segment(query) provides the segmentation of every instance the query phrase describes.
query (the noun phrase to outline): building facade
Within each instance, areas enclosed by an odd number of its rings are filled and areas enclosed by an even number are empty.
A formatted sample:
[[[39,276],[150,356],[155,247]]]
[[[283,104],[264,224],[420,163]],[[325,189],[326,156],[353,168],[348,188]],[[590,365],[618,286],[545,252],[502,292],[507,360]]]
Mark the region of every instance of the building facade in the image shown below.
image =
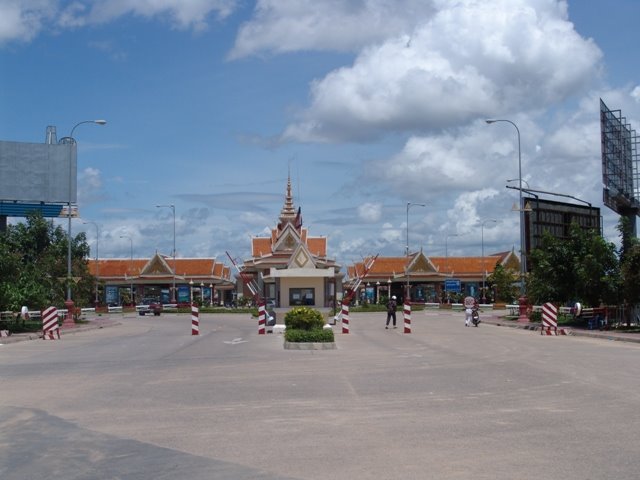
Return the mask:
[[[143,298],[155,298],[166,304],[185,304],[195,302],[207,305],[223,305],[232,303],[235,286],[229,267],[212,258],[183,258],[169,259],[157,253],[151,259],[110,259],[88,260],[89,272],[99,280],[98,296],[99,304],[118,305],[141,302]]]
[[[480,300],[495,297],[486,288],[486,278],[493,273],[498,264],[515,272],[519,271],[519,259],[514,251],[494,254],[481,257],[428,257],[422,250],[407,256],[393,257],[377,257],[365,276],[365,265],[368,259],[348,266],[344,289],[354,288],[358,279],[364,277],[353,298],[361,303],[376,303],[392,295],[403,301],[408,297],[412,302],[425,303],[451,303],[461,296],[472,295]]]
[[[251,258],[245,259],[241,268],[243,278],[252,280],[266,301],[271,301],[278,307],[310,306],[316,308],[327,308],[335,306],[341,287],[342,275],[338,264],[334,260],[327,257],[327,238],[312,236],[302,224],[301,208],[295,209],[291,192],[291,181],[288,177],[285,199],[276,227],[271,230],[271,235],[264,237],[251,237]],[[243,295],[253,295],[244,281]]]

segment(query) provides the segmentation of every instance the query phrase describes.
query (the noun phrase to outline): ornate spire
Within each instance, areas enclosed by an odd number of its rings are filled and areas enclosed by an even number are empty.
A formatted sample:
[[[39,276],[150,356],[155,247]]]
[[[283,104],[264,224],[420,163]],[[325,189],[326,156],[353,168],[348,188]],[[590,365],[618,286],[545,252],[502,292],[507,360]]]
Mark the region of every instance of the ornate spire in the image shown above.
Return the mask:
[[[284,204],[280,214],[278,228],[283,229],[286,223],[292,223],[296,218],[296,211],[294,207],[292,195],[291,190],[291,184],[290,175],[289,173],[287,183],[287,189]]]

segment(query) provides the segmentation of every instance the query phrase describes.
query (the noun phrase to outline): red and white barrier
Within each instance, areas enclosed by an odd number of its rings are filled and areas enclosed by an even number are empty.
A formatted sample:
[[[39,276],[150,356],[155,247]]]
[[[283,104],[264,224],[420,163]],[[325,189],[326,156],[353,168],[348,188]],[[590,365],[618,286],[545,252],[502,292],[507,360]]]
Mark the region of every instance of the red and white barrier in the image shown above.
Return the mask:
[[[342,333],[345,334],[349,334],[349,305],[343,303],[342,306],[342,316],[341,314],[342,320]]]
[[[58,323],[58,312],[57,307],[51,306],[41,312],[43,324],[43,340],[49,339],[54,340],[54,331],[56,332],[58,340],[60,337],[60,329]]]
[[[558,310],[557,306],[550,302],[546,302],[542,307],[542,324],[541,335],[550,335],[557,335],[557,318]]]
[[[199,335],[199,309],[196,305],[192,305],[191,308],[192,330],[192,336],[195,335]]]
[[[555,329],[548,328],[546,329],[543,327],[541,330],[541,335],[556,336],[566,335],[565,336],[571,335],[571,331],[568,329],[563,328]]]
[[[261,302],[258,306],[258,334],[263,336],[266,332],[266,304]]]
[[[411,305],[406,303],[405,303],[403,307],[404,327],[404,333],[407,334],[411,333]]]

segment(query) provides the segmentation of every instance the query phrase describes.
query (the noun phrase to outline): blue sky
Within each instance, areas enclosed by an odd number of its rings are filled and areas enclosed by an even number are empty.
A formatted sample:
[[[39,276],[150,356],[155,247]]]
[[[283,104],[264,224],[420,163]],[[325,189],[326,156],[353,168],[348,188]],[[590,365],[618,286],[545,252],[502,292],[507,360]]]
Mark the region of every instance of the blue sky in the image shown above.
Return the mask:
[[[95,247],[96,228],[82,221],[98,224],[100,257],[128,257],[132,244],[134,257],[171,253],[174,238],[171,210],[154,205],[175,203],[178,257],[248,257],[251,236],[266,234],[277,222],[290,172],[295,200],[312,235],[328,236],[329,254],[344,265],[369,254],[402,255],[406,245],[406,202],[427,204],[409,209],[410,249],[423,248],[427,255],[457,255],[481,255],[481,222],[488,219],[483,230],[485,253],[519,248],[518,214],[510,211],[518,193],[504,186],[518,175],[516,130],[506,123],[487,125],[484,118],[507,118],[516,123],[521,131],[523,177],[532,188],[576,196],[602,208],[606,239],[617,242],[616,215],[602,205],[598,98],[623,113],[635,128],[640,130],[640,68],[635,51],[640,42],[637,26],[640,4],[638,0],[586,1],[520,0],[319,0],[181,0],[23,1],[0,0],[0,140],[43,142],[47,125],[56,125],[59,138],[68,135],[75,124],[88,119],[107,119],[106,126],[82,125],[74,131],[78,146],[78,201],[81,219],[73,220],[73,232],[86,231],[91,248]]]

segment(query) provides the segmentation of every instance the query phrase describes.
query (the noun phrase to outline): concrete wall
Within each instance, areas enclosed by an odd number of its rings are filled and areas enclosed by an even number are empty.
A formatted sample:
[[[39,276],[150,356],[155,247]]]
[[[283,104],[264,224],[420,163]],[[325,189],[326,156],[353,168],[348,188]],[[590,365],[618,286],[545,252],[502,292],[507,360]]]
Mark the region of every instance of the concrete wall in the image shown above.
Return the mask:
[[[280,279],[280,307],[290,307],[289,300],[289,292],[291,288],[315,288],[315,305],[312,306],[316,308],[324,307],[325,290],[324,289],[325,278],[285,278]]]

